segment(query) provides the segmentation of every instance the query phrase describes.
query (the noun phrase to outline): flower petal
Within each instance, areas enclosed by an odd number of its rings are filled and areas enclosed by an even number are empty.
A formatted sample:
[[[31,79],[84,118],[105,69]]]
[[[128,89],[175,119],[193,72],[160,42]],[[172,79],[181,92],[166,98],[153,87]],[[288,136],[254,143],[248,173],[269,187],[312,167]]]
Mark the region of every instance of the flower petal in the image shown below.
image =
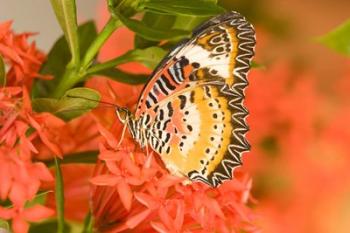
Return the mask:
[[[15,211],[14,208],[8,209],[10,208],[5,208],[1,206],[0,207],[0,218],[7,220],[11,219],[15,215]]]
[[[163,223],[166,226],[171,229],[175,228],[174,227],[174,223],[173,220],[167,211],[168,210],[164,207],[160,207],[158,212],[160,219]]]
[[[46,181],[52,181],[54,179],[52,175],[49,170],[44,163],[40,162],[37,162],[32,165],[31,171],[35,176],[41,180]]]
[[[170,174],[166,174],[164,175],[160,178],[158,182],[159,182],[159,187],[166,188],[173,186],[176,184],[180,183],[185,179],[187,178],[178,177]]]
[[[139,177],[141,172],[139,167],[131,160],[131,153],[126,153],[126,156],[123,157],[122,164],[125,169],[134,176]]]
[[[96,176],[90,179],[90,182],[96,185],[103,186],[115,186],[120,180],[121,179],[117,176],[113,175],[98,175],[100,176]]]
[[[29,229],[29,224],[21,218],[19,217],[15,217],[14,219],[13,217],[12,224],[12,228],[14,232],[15,233],[27,233]]]
[[[28,92],[26,87],[23,87],[22,93],[23,99],[23,109],[28,112],[31,112],[32,110],[31,104],[31,100]]]
[[[112,161],[107,161],[106,164],[107,167],[110,172],[117,176],[121,176],[121,171],[116,162]]]
[[[5,44],[0,44],[0,52],[4,57],[8,57],[9,58],[15,62],[22,66],[24,65],[23,61],[20,57],[13,49],[9,47],[4,45]]]
[[[126,177],[126,179],[127,183],[135,186],[138,186],[144,183],[144,180],[138,177],[135,177],[130,176]]]
[[[151,222],[152,229],[153,227],[157,232],[162,233],[169,233],[168,229],[161,223],[157,222]]]
[[[97,125],[98,129],[101,134],[106,140],[109,146],[113,148],[117,145],[118,145],[118,142],[111,132],[110,132],[99,123],[97,123]]]
[[[225,217],[224,213],[223,213],[221,208],[217,201],[212,198],[207,198],[207,200],[205,202],[206,205],[208,209],[209,209],[214,212],[217,216],[223,219],[225,218]]]
[[[4,161],[3,160],[0,164],[0,199],[4,200],[5,199],[6,199],[12,185],[12,176],[8,174],[10,174],[10,168],[6,162]]]
[[[18,207],[19,206],[23,206],[24,204],[27,200],[27,191],[25,187],[21,184],[17,182],[14,182],[12,186],[11,190],[9,194],[9,198],[14,205],[14,206]]]
[[[176,226],[177,230],[180,230],[182,228],[184,220],[184,216],[185,208],[184,201],[180,200],[178,201],[176,206],[177,206],[176,216],[174,222],[175,228]]]
[[[110,161],[118,161],[119,159],[119,157],[117,156],[115,151],[114,151],[104,150],[106,151],[101,151],[99,155],[99,159],[101,160]]]
[[[122,179],[121,178],[118,184],[117,183],[117,188],[120,198],[121,201],[123,205],[126,209],[128,211],[130,211],[131,206],[133,197],[133,194],[131,189],[129,185]]]
[[[28,221],[35,222],[39,221],[52,216],[55,214],[55,211],[47,207],[40,205],[35,205],[35,206],[25,209],[22,214],[23,218]]]
[[[151,211],[152,210],[146,209],[148,210],[145,210],[131,217],[129,217],[125,224],[131,229],[135,228],[138,225],[143,221],[150,215]]]
[[[147,194],[139,192],[135,193],[134,194],[135,198],[142,204],[149,208],[150,209],[155,209],[159,207],[160,203],[151,196]]]

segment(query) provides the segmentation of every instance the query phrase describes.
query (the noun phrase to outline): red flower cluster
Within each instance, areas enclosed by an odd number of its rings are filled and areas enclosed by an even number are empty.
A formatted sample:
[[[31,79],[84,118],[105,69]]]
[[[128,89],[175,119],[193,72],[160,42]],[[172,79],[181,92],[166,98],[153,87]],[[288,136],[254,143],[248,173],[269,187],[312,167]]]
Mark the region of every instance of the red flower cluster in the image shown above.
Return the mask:
[[[0,24],[0,54],[4,58],[6,63],[9,65],[9,69],[7,73],[7,86],[25,86],[30,89],[34,78],[48,79],[52,78],[50,76],[42,75],[38,73],[40,67],[45,58],[44,54],[36,48],[35,42],[28,44],[28,38],[35,34],[31,33],[26,33],[16,34],[11,31],[11,26],[12,22],[8,21]]]
[[[0,200],[8,200],[12,203],[8,208],[0,207],[0,218],[7,219],[12,219],[12,224],[14,232],[26,232],[29,226],[25,221],[37,221],[53,215],[54,211],[46,207],[38,205],[29,208],[25,208],[26,202],[33,199],[38,192],[43,181],[51,181],[53,178],[47,167],[42,163],[33,161],[33,154],[39,153],[35,145],[39,143],[43,144],[51,150],[54,154],[59,155],[61,154],[60,148],[53,142],[51,132],[51,127],[63,123],[61,120],[48,113],[37,114],[32,111],[30,98],[27,89],[31,87],[32,79],[38,76],[37,72],[44,58],[43,54],[37,50],[34,43],[30,45],[26,40],[30,34],[26,33],[22,34],[14,34],[10,29],[11,22],[0,24],[0,53],[9,69],[7,73],[7,86],[0,89],[0,123],[1,127],[0,132]]]
[[[224,232],[235,232],[239,230],[244,230],[248,232],[258,231],[252,224],[254,220],[251,210],[245,206],[248,200],[252,181],[245,175],[237,173],[238,178],[225,183],[216,189],[210,188],[206,185],[201,183],[194,183],[190,185],[183,185],[184,180],[169,174],[153,153],[146,154],[135,147],[134,143],[129,138],[125,138],[121,146],[117,149],[118,139],[112,135],[120,135],[120,125],[116,124],[112,129],[113,133],[100,126],[100,131],[106,141],[100,145],[100,153],[99,158],[103,161],[96,168],[96,175],[91,181],[95,186],[92,199],[93,203],[93,212],[97,229],[102,232],[158,232],[162,233],[173,232],[211,232],[215,231]]]

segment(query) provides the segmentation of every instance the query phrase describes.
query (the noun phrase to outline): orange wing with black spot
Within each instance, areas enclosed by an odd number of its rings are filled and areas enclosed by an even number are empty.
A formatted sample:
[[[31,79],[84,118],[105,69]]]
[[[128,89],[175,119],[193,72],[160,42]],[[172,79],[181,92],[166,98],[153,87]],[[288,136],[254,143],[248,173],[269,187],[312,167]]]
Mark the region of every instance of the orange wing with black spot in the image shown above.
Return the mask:
[[[231,179],[233,168],[241,164],[241,154],[250,148],[244,136],[248,129],[245,119],[248,113],[243,105],[244,95],[244,89],[248,84],[246,76],[250,66],[250,62],[254,54],[255,34],[253,27],[244,17],[234,11],[211,19],[194,30],[192,39],[182,43],[168,55],[154,73],[153,77],[146,86],[140,98],[135,116],[139,126],[146,129],[145,136],[153,149],[159,153],[167,168],[175,175],[186,176],[193,180],[199,180],[207,183],[215,187],[227,179]]]

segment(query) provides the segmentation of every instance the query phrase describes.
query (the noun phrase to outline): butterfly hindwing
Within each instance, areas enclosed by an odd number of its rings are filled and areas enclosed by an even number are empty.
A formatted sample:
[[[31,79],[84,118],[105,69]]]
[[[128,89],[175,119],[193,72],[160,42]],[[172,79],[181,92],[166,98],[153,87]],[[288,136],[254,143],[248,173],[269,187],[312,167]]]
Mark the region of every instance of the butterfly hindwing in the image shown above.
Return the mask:
[[[231,178],[233,168],[241,164],[241,153],[250,149],[245,137],[248,128],[245,122],[247,111],[243,106],[244,90],[248,83],[246,77],[254,53],[255,35],[253,27],[239,14],[235,12],[231,12],[212,19],[200,26],[194,31],[192,39],[184,42],[170,53],[156,70],[152,78],[145,87],[139,101],[135,115],[135,119],[146,129],[146,137],[152,148],[159,153],[166,166],[173,174],[187,176],[193,180],[200,180],[215,187],[227,179]]]

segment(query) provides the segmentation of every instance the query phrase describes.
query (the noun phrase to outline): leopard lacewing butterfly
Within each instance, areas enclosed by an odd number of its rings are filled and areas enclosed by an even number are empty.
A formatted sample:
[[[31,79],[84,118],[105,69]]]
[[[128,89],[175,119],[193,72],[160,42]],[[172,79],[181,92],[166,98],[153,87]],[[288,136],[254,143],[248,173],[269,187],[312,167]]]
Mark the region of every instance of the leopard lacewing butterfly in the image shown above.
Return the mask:
[[[131,113],[128,109],[122,108],[116,109],[119,118],[126,126],[135,140],[143,147],[149,146],[160,155],[167,169],[174,175],[187,177],[191,180],[204,182],[213,187],[217,187],[224,181],[232,178],[234,168],[241,165],[242,153],[248,151],[250,147],[245,137],[248,128],[245,119],[249,113],[243,105],[244,97],[244,90],[248,84],[247,76],[254,53],[255,41],[255,32],[253,27],[243,16],[236,12],[230,12],[213,18],[196,28],[193,32],[192,38],[182,42],[168,54],[154,71],[150,80],[145,86],[139,99],[135,113]]]

